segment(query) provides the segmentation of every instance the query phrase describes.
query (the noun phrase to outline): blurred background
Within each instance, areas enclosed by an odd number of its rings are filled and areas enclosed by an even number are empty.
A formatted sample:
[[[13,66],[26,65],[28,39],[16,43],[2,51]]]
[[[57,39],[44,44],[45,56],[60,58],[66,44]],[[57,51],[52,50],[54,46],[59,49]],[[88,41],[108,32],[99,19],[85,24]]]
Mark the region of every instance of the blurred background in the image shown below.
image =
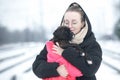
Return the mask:
[[[97,40],[100,44],[102,48],[103,52],[103,60],[101,65],[100,68],[96,74],[98,80],[119,80],[120,78],[120,26],[120,0],[0,0],[0,80],[41,80],[35,76],[31,69],[33,61],[34,61],[36,56],[41,50],[44,46],[44,43],[52,37],[52,33],[60,24],[63,15],[68,6],[73,2],[77,2],[80,4],[87,14],[90,20],[92,25],[92,29],[95,34]]]

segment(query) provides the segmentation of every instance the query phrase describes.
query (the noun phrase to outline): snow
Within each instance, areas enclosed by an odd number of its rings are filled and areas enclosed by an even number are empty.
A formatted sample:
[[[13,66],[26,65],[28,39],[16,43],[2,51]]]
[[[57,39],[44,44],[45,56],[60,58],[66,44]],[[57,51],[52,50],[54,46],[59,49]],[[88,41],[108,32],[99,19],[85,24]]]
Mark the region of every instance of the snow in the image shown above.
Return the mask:
[[[20,45],[16,47],[16,44],[12,45],[12,48],[8,48],[6,51],[5,46],[3,50],[0,50],[0,55],[1,53],[0,60],[0,80],[43,80],[39,78],[33,73],[33,72],[31,68],[32,66],[32,64],[35,59],[37,54],[39,54],[40,50],[44,47],[44,43],[27,43],[25,44],[20,46]],[[110,63],[116,67],[120,70],[120,60],[119,62],[120,58],[118,55],[120,55],[119,49],[120,47],[119,48],[120,42],[118,41],[114,41],[108,40],[110,41],[99,41],[100,44],[103,50],[103,60],[101,65],[97,73],[96,74],[97,80],[118,80],[120,79],[120,75],[116,70],[105,64],[105,62]],[[20,64],[15,65],[15,66],[8,69],[2,72],[1,73],[2,69],[4,69],[8,67],[17,63],[18,63],[21,62]],[[11,57],[16,55],[20,55],[18,54],[22,54],[22,55],[12,58],[1,61],[1,59],[2,59],[6,58],[10,56]],[[113,51],[116,54],[114,55],[113,56]],[[112,53],[109,52],[112,51]],[[107,51],[108,50],[110,51]]]
[[[103,52],[103,61],[96,75],[97,75],[98,80],[120,80],[120,73],[119,74],[116,70],[109,66],[104,63],[105,62],[115,67],[115,68],[119,69],[120,72],[120,67],[119,68],[120,64],[120,50],[119,52],[120,49],[119,44],[120,46],[120,41],[107,40],[101,41],[103,40],[99,41],[100,44],[102,48]]]
[[[106,65],[102,63],[96,75],[97,76],[97,80],[120,80],[120,74],[113,70],[109,67]]]

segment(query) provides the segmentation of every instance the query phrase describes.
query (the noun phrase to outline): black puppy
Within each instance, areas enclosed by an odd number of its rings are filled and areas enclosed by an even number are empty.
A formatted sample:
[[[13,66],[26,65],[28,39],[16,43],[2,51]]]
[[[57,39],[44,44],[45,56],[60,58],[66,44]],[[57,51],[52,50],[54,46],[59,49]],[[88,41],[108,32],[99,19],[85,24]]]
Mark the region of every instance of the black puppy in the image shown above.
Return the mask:
[[[59,26],[55,31],[53,34],[53,39],[52,39],[55,45],[57,41],[58,42],[60,47],[64,49],[68,48],[69,47],[73,47],[74,48],[81,53],[82,51],[82,50],[79,46],[78,44],[74,44],[69,42],[73,39],[74,35],[73,31],[72,33],[71,31],[68,27],[64,26]]]
[[[53,34],[53,39],[52,39],[55,44],[57,43],[55,42],[58,42],[60,46],[60,47],[64,49],[70,46],[71,46],[73,45],[69,42],[73,39],[74,35],[73,32],[71,32],[69,28],[65,26],[59,26],[55,31]]]
[[[68,27],[64,26],[59,26],[55,31],[53,34],[53,39],[52,40],[54,43],[55,45],[57,41],[58,42],[60,47],[64,49],[69,48],[67,47],[72,47],[76,49],[76,51],[80,53],[81,56],[85,56],[83,57],[85,58],[87,63],[89,64],[90,60],[92,62],[91,58],[86,54],[85,54],[83,49],[81,48],[80,47],[78,44],[74,44],[69,42],[73,39],[74,35],[74,33],[70,31],[70,29]]]

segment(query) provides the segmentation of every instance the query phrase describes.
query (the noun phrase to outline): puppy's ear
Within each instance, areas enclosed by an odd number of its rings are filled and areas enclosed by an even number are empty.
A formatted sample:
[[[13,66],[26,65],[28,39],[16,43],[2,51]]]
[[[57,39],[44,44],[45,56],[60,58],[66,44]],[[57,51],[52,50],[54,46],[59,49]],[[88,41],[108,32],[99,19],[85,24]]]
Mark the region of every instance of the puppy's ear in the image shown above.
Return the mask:
[[[64,34],[61,34],[61,30],[62,31],[60,27],[59,27],[54,31],[53,35],[54,37],[54,41],[58,42],[59,41],[62,39],[62,35]]]

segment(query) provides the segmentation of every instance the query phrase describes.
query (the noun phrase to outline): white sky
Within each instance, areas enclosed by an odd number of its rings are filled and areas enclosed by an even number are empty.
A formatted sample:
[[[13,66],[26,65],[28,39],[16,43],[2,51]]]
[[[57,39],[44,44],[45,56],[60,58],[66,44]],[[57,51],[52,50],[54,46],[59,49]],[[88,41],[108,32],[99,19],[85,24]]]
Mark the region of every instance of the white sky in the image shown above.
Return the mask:
[[[59,25],[62,17],[65,11],[69,5],[70,3],[74,2],[74,1],[79,3],[83,8],[86,12],[93,26],[93,30],[96,32],[100,31],[100,33],[106,33],[105,29],[106,30],[110,31],[107,33],[111,33],[112,31],[113,26],[116,19],[114,19],[114,14],[115,16],[113,9],[113,1],[115,2],[115,0],[4,0],[0,0],[0,23],[6,26],[11,30],[22,30],[27,27],[31,28],[32,29],[38,29],[40,25],[46,26],[47,30],[54,30],[55,27]]]
[[[30,27],[37,23],[37,25],[40,21],[39,22],[40,16],[40,7],[39,2],[40,4],[39,0],[0,0],[0,20],[2,23],[3,24],[6,26],[8,26],[8,28],[12,30],[16,29],[20,29],[20,30],[26,27],[30,26]]]

